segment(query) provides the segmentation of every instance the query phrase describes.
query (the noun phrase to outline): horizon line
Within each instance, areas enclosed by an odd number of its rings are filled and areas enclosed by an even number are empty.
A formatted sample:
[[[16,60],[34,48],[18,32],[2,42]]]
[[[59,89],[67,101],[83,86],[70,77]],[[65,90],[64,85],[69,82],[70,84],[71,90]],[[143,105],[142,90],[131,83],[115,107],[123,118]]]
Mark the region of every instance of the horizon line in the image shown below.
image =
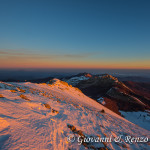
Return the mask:
[[[29,68],[31,67],[20,68],[22,67],[10,68],[5,68],[7,67],[3,68],[0,68],[0,70],[9,70],[10,69],[11,70],[16,69],[14,70],[19,69],[25,70],[27,69],[31,70],[29,69],[41,69],[39,70],[45,69],[43,70],[47,69],[51,69],[54,70],[52,69],[56,70],[54,69],[59,70],[60,69],[60,70],[64,69],[71,70],[69,69],[75,70],[88,69],[93,70],[98,69],[102,69],[106,70],[104,69],[117,70],[115,69],[122,70],[150,70],[150,68],[57,68],[58,67],[54,68],[45,68],[41,67],[43,68],[33,67]]]

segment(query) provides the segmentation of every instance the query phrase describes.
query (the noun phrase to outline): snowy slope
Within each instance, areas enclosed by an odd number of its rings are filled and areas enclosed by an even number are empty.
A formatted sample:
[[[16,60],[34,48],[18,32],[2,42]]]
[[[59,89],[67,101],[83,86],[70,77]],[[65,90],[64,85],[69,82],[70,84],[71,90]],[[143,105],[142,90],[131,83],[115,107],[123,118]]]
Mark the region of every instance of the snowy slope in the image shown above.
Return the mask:
[[[128,120],[135,124],[140,126],[141,127],[145,129],[150,130],[150,113],[146,112],[139,111],[137,112],[128,112],[120,111],[121,114]]]
[[[8,83],[0,82],[0,149],[5,150],[16,150],[20,149],[27,150],[69,150],[67,149],[83,150],[88,148],[91,149],[108,149],[112,150],[129,149],[137,149],[141,150],[146,149],[150,149],[150,143],[136,143],[130,144],[123,139],[128,135],[135,137],[150,137],[150,132],[134,124],[119,116],[95,101],[86,96],[78,89],[68,85],[66,83],[56,79],[48,84],[36,84],[27,82],[25,83]],[[105,142],[92,143],[85,142],[81,144],[77,141],[77,138],[82,135],[84,137],[112,137],[113,140],[109,143]],[[114,138],[123,134],[122,143],[118,143],[114,141]],[[67,141],[68,137],[70,134],[76,138],[73,144]]]

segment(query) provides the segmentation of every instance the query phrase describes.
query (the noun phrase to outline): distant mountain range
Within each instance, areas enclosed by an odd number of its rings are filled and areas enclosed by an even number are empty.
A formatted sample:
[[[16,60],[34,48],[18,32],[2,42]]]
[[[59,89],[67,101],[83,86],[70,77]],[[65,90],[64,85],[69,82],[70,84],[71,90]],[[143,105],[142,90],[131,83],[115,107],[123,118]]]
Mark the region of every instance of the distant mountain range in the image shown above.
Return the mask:
[[[104,98],[106,102],[105,106],[114,111],[117,113],[121,110],[128,111],[135,111],[149,109],[150,105],[150,83],[133,82],[126,81],[122,82],[117,79],[117,78],[107,74],[98,75],[94,75],[87,73],[82,73],[84,74],[79,74],[75,76],[72,76],[68,78],[63,78],[63,80],[67,82],[67,83],[79,88],[83,93],[92,98],[96,100],[101,97],[103,97]],[[112,107],[112,106],[116,106],[116,107]],[[116,110],[117,106],[118,110]]]
[[[13,74],[10,72],[0,72],[1,73],[0,76],[0,81],[9,82],[22,82],[27,81],[36,83],[40,83],[50,80],[48,79],[56,78],[60,79],[65,78],[67,79],[68,78],[81,76],[85,74],[91,74],[86,72],[77,74],[73,73],[48,73],[50,74],[49,76],[47,72],[46,76],[43,72],[43,74],[40,72],[35,72],[37,73],[33,75],[31,71],[31,75],[30,73],[26,74],[26,72],[21,72],[18,76],[18,72],[16,73],[16,77],[14,71]],[[136,74],[138,75],[132,74],[134,75],[130,74],[128,76],[127,72],[126,74],[119,74],[118,74],[113,73],[109,75],[112,75],[118,78],[119,81],[125,81],[142,82],[150,82],[150,76],[148,75],[142,75],[144,74],[140,75]],[[94,73],[91,75],[97,75],[97,76],[99,75]],[[98,74],[101,75],[103,74]],[[47,77],[42,77],[45,76]]]

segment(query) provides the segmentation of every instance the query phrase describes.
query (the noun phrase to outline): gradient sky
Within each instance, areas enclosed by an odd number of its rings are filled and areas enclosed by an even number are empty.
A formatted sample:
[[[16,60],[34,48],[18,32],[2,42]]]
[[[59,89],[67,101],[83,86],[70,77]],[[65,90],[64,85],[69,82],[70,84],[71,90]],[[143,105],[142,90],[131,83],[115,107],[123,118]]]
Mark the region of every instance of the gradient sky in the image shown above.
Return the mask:
[[[0,0],[0,68],[123,68],[150,69],[150,0]]]

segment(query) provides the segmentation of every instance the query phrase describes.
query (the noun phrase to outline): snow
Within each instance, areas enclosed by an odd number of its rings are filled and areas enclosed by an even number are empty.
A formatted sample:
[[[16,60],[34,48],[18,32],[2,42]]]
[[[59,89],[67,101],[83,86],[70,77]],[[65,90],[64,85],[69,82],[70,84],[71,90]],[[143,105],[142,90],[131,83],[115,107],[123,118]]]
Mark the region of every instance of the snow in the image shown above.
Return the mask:
[[[149,113],[140,111],[136,112],[128,112],[120,111],[120,112],[126,119],[139,126],[145,129],[150,130],[150,118]]]
[[[97,99],[97,101],[104,105],[106,104],[103,97],[101,97]]]
[[[75,136],[77,138],[79,135],[71,130],[67,125],[73,125],[77,131],[79,131],[85,135],[89,136],[112,137],[114,138],[120,135],[129,135],[137,137],[139,136],[150,137],[150,132],[130,122],[106,108],[97,102],[90,98],[86,96],[79,90],[60,81],[60,80],[56,80],[51,84],[39,84],[27,82],[23,83],[8,83],[0,82],[0,93],[3,97],[0,98],[0,149],[5,150],[26,149],[33,150],[31,149],[42,150],[66,150],[68,149],[83,150],[88,148],[82,144],[81,145],[76,141],[72,143],[68,142],[67,139],[70,134]],[[140,143],[128,144],[123,139],[121,144],[113,142],[107,143],[95,143],[92,145],[98,148],[107,146],[108,149],[115,150],[123,150],[125,146],[129,149],[145,149],[149,149],[148,143]],[[19,95],[23,95],[28,99],[25,99]],[[46,103],[49,107],[45,107]],[[105,110],[102,114],[101,110]]]
[[[76,86],[80,81],[84,80],[88,80],[89,78],[90,77],[81,76],[79,77],[73,77],[68,80],[66,80],[67,83],[73,85],[71,86]]]

